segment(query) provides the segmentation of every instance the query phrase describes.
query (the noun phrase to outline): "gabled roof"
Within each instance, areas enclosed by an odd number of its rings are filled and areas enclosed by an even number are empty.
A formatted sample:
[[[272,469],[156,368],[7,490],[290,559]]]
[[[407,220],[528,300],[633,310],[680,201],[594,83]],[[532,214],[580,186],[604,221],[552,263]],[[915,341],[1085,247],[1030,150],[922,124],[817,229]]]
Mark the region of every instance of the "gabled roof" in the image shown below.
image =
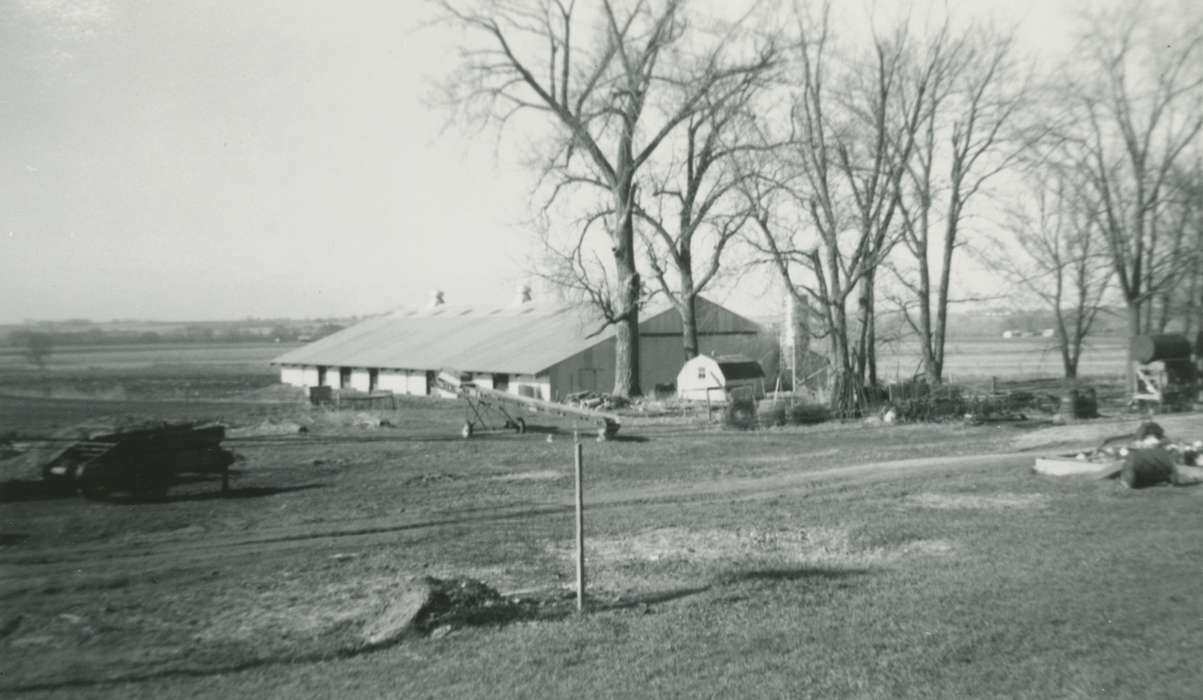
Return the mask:
[[[527,305],[519,307],[460,306],[445,305],[427,308],[405,308],[367,320],[273,359],[274,364],[332,365],[420,370],[448,368],[466,372],[500,372],[516,374],[537,374],[574,355],[610,339],[615,331],[611,326],[596,334],[601,324],[584,316],[575,307]],[[665,304],[644,310],[641,327],[663,315],[677,313]],[[736,316],[753,328],[755,324]]]

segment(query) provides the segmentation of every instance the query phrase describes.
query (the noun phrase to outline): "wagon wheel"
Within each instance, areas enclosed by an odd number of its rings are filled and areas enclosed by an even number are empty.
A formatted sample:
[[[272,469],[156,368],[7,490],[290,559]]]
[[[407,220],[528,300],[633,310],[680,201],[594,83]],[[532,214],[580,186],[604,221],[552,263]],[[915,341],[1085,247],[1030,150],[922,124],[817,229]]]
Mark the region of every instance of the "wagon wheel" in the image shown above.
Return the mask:
[[[462,437],[466,439],[470,438],[473,432],[473,428],[471,422],[465,422],[462,427],[460,432]]]

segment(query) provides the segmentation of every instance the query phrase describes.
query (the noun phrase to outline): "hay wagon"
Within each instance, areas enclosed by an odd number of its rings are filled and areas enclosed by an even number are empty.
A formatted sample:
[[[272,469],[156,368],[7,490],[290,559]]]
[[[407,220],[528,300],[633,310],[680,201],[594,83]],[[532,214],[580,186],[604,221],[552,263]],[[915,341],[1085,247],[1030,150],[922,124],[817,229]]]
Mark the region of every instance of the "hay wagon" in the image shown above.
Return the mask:
[[[94,432],[56,452],[42,467],[42,477],[52,489],[64,493],[82,492],[87,498],[102,499],[115,492],[126,492],[141,500],[151,500],[164,497],[169,489],[188,475],[201,476],[220,475],[223,493],[229,489],[229,467],[235,460],[234,453],[220,446],[225,434],[225,426],[212,424],[176,423]]]

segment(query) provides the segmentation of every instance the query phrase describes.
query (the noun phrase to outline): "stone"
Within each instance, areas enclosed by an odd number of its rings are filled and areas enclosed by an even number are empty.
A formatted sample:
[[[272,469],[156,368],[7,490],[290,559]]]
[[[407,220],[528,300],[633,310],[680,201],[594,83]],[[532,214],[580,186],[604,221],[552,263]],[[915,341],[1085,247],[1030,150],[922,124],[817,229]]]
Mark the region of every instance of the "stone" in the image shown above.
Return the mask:
[[[374,618],[367,621],[360,633],[360,640],[362,648],[378,648],[394,644],[408,637],[420,634],[417,624],[418,618],[430,602],[432,590],[426,583],[420,581],[412,583],[395,598],[385,605],[384,609]]]

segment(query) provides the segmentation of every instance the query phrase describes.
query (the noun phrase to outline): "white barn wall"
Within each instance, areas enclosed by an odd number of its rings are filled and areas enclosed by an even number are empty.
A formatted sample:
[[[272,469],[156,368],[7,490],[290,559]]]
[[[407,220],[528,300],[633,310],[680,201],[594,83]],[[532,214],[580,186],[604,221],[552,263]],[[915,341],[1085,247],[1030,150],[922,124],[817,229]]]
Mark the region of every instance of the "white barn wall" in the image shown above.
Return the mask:
[[[301,366],[290,366],[286,365],[280,367],[280,381],[282,384],[301,387],[313,385],[305,382],[305,368]],[[313,377],[316,381],[316,370]]]
[[[478,372],[473,373],[469,373],[470,379],[477,387],[488,389],[493,389],[494,386],[492,373]]]
[[[368,368],[353,368],[351,374],[351,388],[365,393],[370,391],[370,376]]]
[[[396,394],[415,395],[423,396],[428,394],[425,371],[414,370],[381,369],[378,378],[378,389],[385,391],[390,391]]]
[[[379,373],[378,378],[378,386],[381,391],[389,391],[396,394],[408,394],[406,380],[406,372],[402,370],[381,369]]]
[[[406,372],[405,394],[424,396],[431,393],[431,389],[428,384],[425,370],[410,370]]]

